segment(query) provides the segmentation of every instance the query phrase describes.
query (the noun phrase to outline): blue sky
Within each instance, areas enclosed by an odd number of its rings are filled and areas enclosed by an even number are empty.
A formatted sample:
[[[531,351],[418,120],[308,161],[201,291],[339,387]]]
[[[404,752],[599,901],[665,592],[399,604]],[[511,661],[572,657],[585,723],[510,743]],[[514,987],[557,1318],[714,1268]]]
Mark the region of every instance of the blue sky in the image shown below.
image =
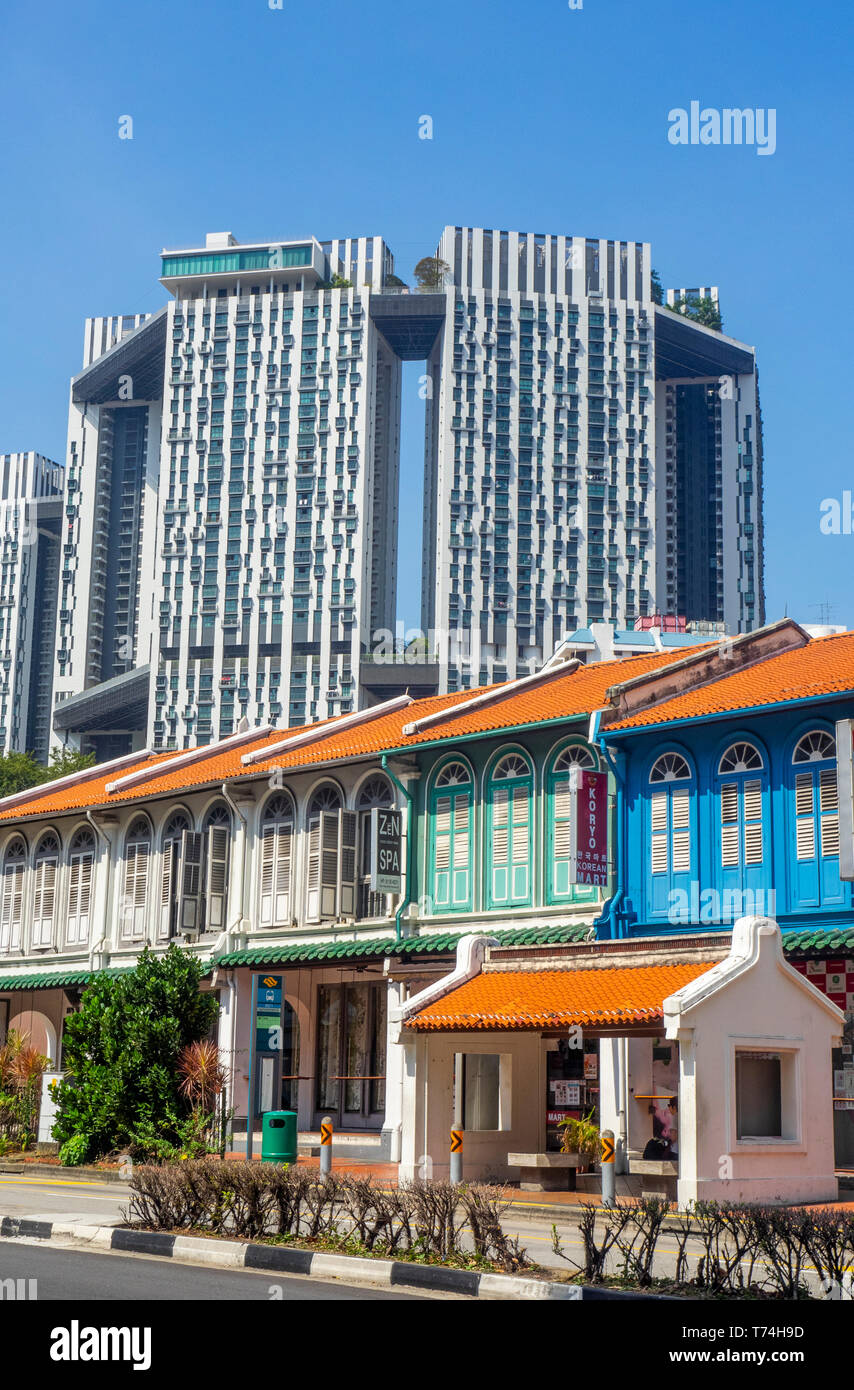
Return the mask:
[[[852,125],[850,91],[854,6],[835,0],[818,8],[788,0],[721,0],[708,6],[676,0],[584,0],[580,11],[563,0],[433,0],[428,7],[381,0],[271,9],[267,0],[8,4],[0,33],[0,238],[5,272],[0,300],[0,450],[31,448],[63,459],[69,378],[80,366],[86,315],[154,310],[165,298],[157,279],[160,247],[197,244],[208,230],[231,230],[242,240],[379,233],[388,240],[404,278],[447,223],[648,240],[664,284],[719,284],[726,331],[758,347],[766,452],[766,583],[768,614],[818,622],[824,602],[833,604],[831,620],[854,626],[854,536],[821,534],[820,501],[854,487],[849,322],[852,227]],[[778,149],[771,158],[746,147],[675,147],[667,141],[667,111],[694,101],[710,107],[776,108]],[[400,617],[417,624],[421,443],[416,371],[405,378]],[[433,116],[433,141],[418,140],[418,118]],[[117,138],[122,115],[133,117],[133,141]]]

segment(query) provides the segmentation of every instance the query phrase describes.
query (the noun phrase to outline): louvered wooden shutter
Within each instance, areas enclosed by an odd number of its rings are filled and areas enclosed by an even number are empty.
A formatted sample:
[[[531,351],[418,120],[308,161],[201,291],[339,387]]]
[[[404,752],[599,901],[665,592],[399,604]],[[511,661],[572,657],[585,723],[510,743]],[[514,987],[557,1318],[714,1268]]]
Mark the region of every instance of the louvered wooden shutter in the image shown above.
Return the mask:
[[[228,857],[230,842],[230,834],[226,827],[213,825],[209,827],[207,833],[206,912],[205,925],[207,930],[221,930],[226,917],[226,904]]]
[[[690,873],[690,790],[686,788],[674,789],[671,795],[672,861],[672,872],[677,873]]]
[[[526,900],[529,892],[530,824],[530,796],[528,784],[524,783],[514,787],[512,801],[512,840],[511,853],[512,899],[517,902]]]
[[[738,820],[739,798],[739,788],[737,783],[726,783],[720,787],[721,841],[721,865],[725,868],[738,866],[740,861],[739,850],[739,827]]]
[[[124,889],[122,911],[122,936],[126,939],[137,939],[145,935],[145,911],[146,905],[149,859],[149,846],[147,841],[134,841],[126,846]]]
[[[320,917],[324,920],[334,919],[336,914],[338,890],[339,848],[339,815],[337,811],[320,813]]]
[[[37,861],[34,874],[34,895],[32,937],[32,945],[38,947],[49,946],[52,941],[56,891],[57,863],[56,858],[44,858]]]
[[[199,918],[202,858],[204,837],[202,833],[184,830],[181,837],[180,866],[181,889],[180,894],[178,920],[182,931],[193,932],[199,930]]]
[[[494,786],[492,790],[492,898],[495,903],[506,903],[510,896],[510,841],[511,833],[509,792],[507,786]]]
[[[444,795],[436,798],[433,815],[433,833],[434,853],[433,876],[433,894],[434,902],[437,907],[446,907],[450,905],[451,898],[450,877],[451,855],[451,821],[452,801],[450,796]]]
[[[814,859],[816,853],[815,838],[814,803],[814,781],[812,771],[796,774],[795,781],[796,852],[796,856],[799,861]]]
[[[173,911],[177,886],[179,882],[180,840],[173,838],[165,842],[163,852],[158,919],[158,938],[162,940],[170,939],[173,927]]]
[[[290,920],[290,893],[292,838],[293,827],[289,820],[267,825],[263,830],[261,844],[261,875],[260,914],[262,926],[287,925]]]
[[[308,834],[307,872],[306,876],[307,892],[306,908],[308,920],[313,921],[320,921],[320,819],[309,825]]]
[[[339,813],[339,887],[338,916],[345,917],[355,916],[356,904],[356,867],[357,817],[354,812],[341,809]]]
[[[819,775],[819,792],[821,857],[827,857],[839,855],[839,808],[836,770],[832,767],[821,771]]]
[[[746,866],[761,864],[763,859],[762,794],[762,785],[759,779],[746,780],[743,787],[744,829],[744,861]]]
[[[663,874],[668,872],[668,794],[664,792],[653,793],[650,801],[651,809],[651,874]]]
[[[21,928],[24,873],[24,862],[20,861],[6,866],[3,872],[2,903],[0,907],[0,949],[7,950],[19,949],[21,942]]]
[[[572,791],[569,777],[562,776],[554,780],[552,793],[553,843],[552,884],[553,892],[558,895],[566,895],[570,890],[571,816],[572,804]]]
[[[69,890],[66,935],[69,944],[81,944],[88,940],[94,856],[90,850],[71,855],[69,870]]]
[[[469,792],[459,792],[454,796],[453,817],[453,892],[452,905],[457,906],[466,906],[470,897],[470,834],[471,800]]]

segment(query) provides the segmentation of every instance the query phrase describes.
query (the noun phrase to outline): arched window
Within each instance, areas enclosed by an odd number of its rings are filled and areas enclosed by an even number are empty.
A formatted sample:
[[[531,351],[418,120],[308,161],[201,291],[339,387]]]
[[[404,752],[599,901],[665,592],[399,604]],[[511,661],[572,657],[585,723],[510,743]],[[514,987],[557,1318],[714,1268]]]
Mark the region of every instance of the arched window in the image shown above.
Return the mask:
[[[650,918],[664,919],[671,915],[674,904],[674,894],[691,891],[694,786],[692,771],[686,759],[676,751],[667,751],[657,758],[650,771],[648,863],[649,867],[649,887],[648,910]]]
[[[151,849],[151,832],[149,823],[145,817],[139,817],[131,825],[125,843],[124,878],[121,911],[121,938],[126,941],[142,939],[145,935],[149,872]]]
[[[306,889],[307,918],[310,922],[355,916],[356,896],[356,815],[343,809],[341,793],[334,784],[323,783],[312,795],[307,811],[308,855]]]
[[[34,891],[31,942],[33,948],[49,947],[53,941],[57,878],[60,852],[60,843],[56,834],[49,832],[42,837],[37,846],[34,858]]]
[[[82,945],[88,941],[93,886],[95,854],[95,839],[91,830],[82,827],[73,837],[69,846],[67,911],[66,918],[66,944],[71,945]]]
[[[584,900],[595,897],[597,890],[589,885],[577,885],[571,882],[571,862],[573,783],[576,769],[598,771],[598,760],[593,751],[581,743],[573,743],[563,749],[553,760],[547,778],[547,900],[553,904],[571,900]]]
[[[487,798],[488,811],[487,870],[488,899],[491,906],[521,906],[530,902],[532,891],[532,822],[533,778],[530,763],[521,754],[511,753],[502,757],[495,766],[489,779]]]
[[[205,849],[205,867],[203,913],[203,929],[209,931],[220,931],[225,927],[231,837],[231,813],[225,805],[217,804],[208,811],[204,821]]]
[[[384,776],[370,777],[360,789],[357,801],[359,848],[359,863],[357,917],[362,920],[385,917],[388,910],[388,894],[372,891],[370,885],[371,867],[373,812],[391,808],[394,802],[391,786]]]
[[[294,815],[291,798],[283,794],[276,794],[268,800],[264,808],[261,821],[260,852],[260,924],[267,927],[288,926],[291,921],[291,892]]]
[[[179,809],[169,816],[163,829],[162,844],[162,861],[157,933],[159,940],[170,940],[178,929],[182,882],[182,849],[191,830],[189,817]],[[188,876],[192,879],[194,872],[196,877],[195,897],[191,904],[193,921],[182,923],[188,927],[194,927],[197,913],[198,877],[200,860],[197,854],[195,863],[188,865]]]
[[[798,741],[793,751],[789,803],[790,818],[793,822],[794,856],[792,863],[793,908],[800,909],[840,905],[845,899],[845,889],[839,877],[839,813],[835,737],[826,730],[817,729],[805,733]]]
[[[19,836],[10,842],[3,857],[2,888],[0,895],[0,950],[7,951],[20,949],[22,943],[21,939],[24,880],[27,853],[25,843]]]
[[[770,886],[765,882],[770,840],[765,823],[766,771],[762,754],[751,742],[739,741],[729,746],[718,761],[717,779],[718,821],[718,876],[722,898],[721,914],[724,920],[733,919],[747,910],[758,911],[764,899],[755,897]]]
[[[435,911],[466,911],[472,908],[473,813],[473,789],[470,770],[462,761],[451,761],[440,769],[430,793],[429,814],[430,837],[429,870],[433,907]]]

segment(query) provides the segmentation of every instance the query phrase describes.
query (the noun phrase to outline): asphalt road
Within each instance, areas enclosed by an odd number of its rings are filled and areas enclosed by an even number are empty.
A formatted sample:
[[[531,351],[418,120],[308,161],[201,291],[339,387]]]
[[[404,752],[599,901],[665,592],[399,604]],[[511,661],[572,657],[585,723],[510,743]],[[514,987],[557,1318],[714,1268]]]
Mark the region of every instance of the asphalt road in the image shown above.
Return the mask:
[[[201,1300],[210,1301],[363,1301],[368,1300],[423,1301],[423,1295],[337,1283],[326,1283],[316,1279],[279,1276],[265,1272],[211,1270],[163,1259],[88,1252],[2,1239],[0,1243],[0,1280],[26,1280],[20,1287],[27,1297],[35,1296],[39,1302],[72,1300],[76,1303],[111,1301],[167,1302]]]
[[[0,1175],[0,1215],[29,1216],[49,1220],[73,1220],[87,1224],[121,1224],[121,1208],[128,1202],[129,1190],[124,1184],[107,1184],[72,1178],[26,1178]],[[567,1261],[556,1256],[552,1248],[552,1223],[556,1223],[564,1251],[570,1258],[570,1269],[582,1262],[583,1246],[576,1225],[562,1209],[553,1213],[515,1205],[504,1217],[503,1226],[509,1234],[516,1236],[530,1259],[544,1267],[567,1270]],[[675,1235],[663,1231],[656,1252],[655,1275],[672,1276],[675,1272],[677,1249]],[[618,1251],[612,1251],[606,1266],[609,1273],[617,1273],[622,1262]],[[691,1238],[687,1248],[693,1262],[701,1252],[700,1242]],[[763,1277],[762,1263],[755,1271],[755,1277]],[[231,1274],[224,1273],[218,1277],[230,1280]],[[807,1275],[809,1282],[816,1283],[814,1277]]]

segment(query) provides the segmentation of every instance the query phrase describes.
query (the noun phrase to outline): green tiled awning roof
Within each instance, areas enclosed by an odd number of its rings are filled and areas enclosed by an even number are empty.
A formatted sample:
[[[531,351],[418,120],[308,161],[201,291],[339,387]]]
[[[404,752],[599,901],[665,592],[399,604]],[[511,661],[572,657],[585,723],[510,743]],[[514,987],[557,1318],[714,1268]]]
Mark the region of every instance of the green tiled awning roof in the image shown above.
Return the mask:
[[[8,991],[85,986],[96,976],[103,977],[115,976],[125,972],[122,968],[113,968],[96,972],[88,970],[80,970],[68,972],[46,971],[4,976],[0,976],[0,991]]]
[[[854,951],[854,925],[833,927],[825,930],[817,929],[784,932],[782,938],[784,951],[788,954],[806,954]]]
[[[263,966],[287,963],[339,962],[354,958],[362,960],[392,956],[406,958],[453,953],[462,936],[469,933],[455,932],[406,938],[398,941],[394,938],[367,938],[357,941],[283,944],[232,952],[218,957],[214,963],[220,967]],[[583,941],[590,931],[590,924],[574,924],[550,927],[534,927],[488,932],[506,946],[562,944]]]

